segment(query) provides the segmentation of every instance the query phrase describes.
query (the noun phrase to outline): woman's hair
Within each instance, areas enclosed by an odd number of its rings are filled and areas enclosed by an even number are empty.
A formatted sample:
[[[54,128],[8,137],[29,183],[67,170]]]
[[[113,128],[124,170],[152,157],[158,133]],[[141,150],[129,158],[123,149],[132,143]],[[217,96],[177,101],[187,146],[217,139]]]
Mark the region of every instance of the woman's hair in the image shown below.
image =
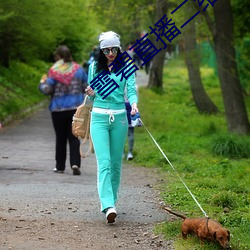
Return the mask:
[[[62,45],[58,47],[54,53],[55,60],[56,59],[58,59],[59,56],[59,58],[64,60],[64,62],[72,62],[73,60],[71,53],[68,47],[64,45]]]
[[[99,57],[98,55],[96,66],[96,72],[100,73],[104,70],[107,70],[108,72],[109,68],[108,70],[107,59],[105,55],[104,55],[102,50],[100,50]],[[118,50],[116,58],[120,55],[118,54],[121,54],[121,51],[119,47]]]

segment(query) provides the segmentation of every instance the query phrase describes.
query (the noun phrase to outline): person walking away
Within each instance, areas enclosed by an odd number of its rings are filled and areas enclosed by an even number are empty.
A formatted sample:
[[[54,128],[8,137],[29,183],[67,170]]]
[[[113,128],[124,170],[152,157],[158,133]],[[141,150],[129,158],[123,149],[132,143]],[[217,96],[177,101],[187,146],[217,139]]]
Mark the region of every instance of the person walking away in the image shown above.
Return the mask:
[[[95,46],[91,49],[93,50],[90,52],[89,58],[87,62],[87,69],[91,63],[97,59],[99,53],[99,49],[97,48],[100,46]]]
[[[133,154],[134,142],[134,128],[131,124],[131,106],[127,98],[126,93],[125,94],[125,104],[127,113],[128,127],[127,139],[128,141],[128,151],[126,159],[128,160],[132,160],[134,158]],[[137,97],[138,99],[138,87],[136,84]],[[125,152],[124,153],[125,155]]]
[[[134,127],[132,127],[131,122],[131,115],[130,117],[131,110],[131,106],[129,102],[127,100],[125,103],[126,107],[128,123],[128,131],[127,135],[128,143],[128,151],[126,159],[128,160],[132,160],[133,159],[133,155],[132,151],[133,153],[134,141]]]
[[[53,171],[56,173],[64,173],[66,166],[67,144],[67,140],[69,143],[69,149],[70,165],[73,171],[73,175],[80,175],[81,173],[80,169],[81,163],[81,159],[79,150],[80,142],[72,133],[72,118],[77,108],[84,101],[84,92],[87,85],[87,74],[80,65],[73,61],[70,50],[67,46],[62,45],[57,48],[54,55],[56,61],[49,71],[48,76],[42,78],[39,87],[40,90],[43,94],[51,96],[49,107],[51,113],[52,121],[56,137],[55,155],[56,165]]]
[[[152,59],[148,60],[145,62],[145,71],[148,76],[150,70],[151,64]],[[150,55],[150,49],[148,49],[146,53],[145,54],[145,58]],[[149,47],[148,45],[147,48],[149,48]]]
[[[137,97],[135,85],[135,73],[132,74],[125,79],[125,76],[121,81],[121,76],[116,74],[112,68],[112,64],[117,57],[121,54],[120,36],[111,30],[100,34],[99,38],[100,46],[100,51],[98,59],[90,65],[88,75],[88,83],[90,84],[93,79],[98,79],[97,85],[102,83],[98,76],[105,69],[108,73],[108,77],[116,82],[120,86],[103,99],[100,94],[89,86],[86,88],[86,92],[93,101],[93,107],[91,117],[90,131],[93,142],[97,163],[97,186],[101,207],[101,212],[106,214],[107,223],[114,223],[117,215],[116,207],[116,203],[118,199],[118,190],[120,185],[122,161],[122,157],[128,129],[128,123],[127,119],[124,99],[125,89],[126,89],[128,99],[131,105],[131,114],[133,115],[138,112],[137,103]]]

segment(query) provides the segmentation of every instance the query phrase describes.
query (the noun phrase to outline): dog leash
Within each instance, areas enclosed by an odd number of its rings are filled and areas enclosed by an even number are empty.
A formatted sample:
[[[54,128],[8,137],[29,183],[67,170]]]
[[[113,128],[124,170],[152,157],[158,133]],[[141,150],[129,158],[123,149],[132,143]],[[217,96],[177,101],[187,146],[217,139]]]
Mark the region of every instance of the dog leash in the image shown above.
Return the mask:
[[[200,209],[203,213],[206,218],[210,218],[209,217],[203,209],[197,200],[188,187],[180,176],[175,168],[163,151],[150,132],[142,121],[141,118],[139,118],[141,122],[150,136],[153,141],[156,145],[164,157],[175,172],[185,187],[189,193]]]

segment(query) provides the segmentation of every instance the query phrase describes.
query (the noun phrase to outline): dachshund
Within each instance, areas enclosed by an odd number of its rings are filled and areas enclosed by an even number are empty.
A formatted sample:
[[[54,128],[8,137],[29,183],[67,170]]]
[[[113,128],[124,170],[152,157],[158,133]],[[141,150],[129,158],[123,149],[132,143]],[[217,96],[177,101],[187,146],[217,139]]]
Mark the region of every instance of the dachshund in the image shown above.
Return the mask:
[[[223,248],[224,249],[231,249],[229,242],[230,240],[230,233],[228,229],[222,227],[220,223],[209,218],[187,218],[187,217],[183,215],[173,211],[165,207],[163,207],[163,209],[174,215],[183,219],[183,222],[181,228],[182,235],[183,239],[187,239],[187,235],[190,234],[196,235],[200,240],[200,241],[204,241],[205,240],[218,242]]]

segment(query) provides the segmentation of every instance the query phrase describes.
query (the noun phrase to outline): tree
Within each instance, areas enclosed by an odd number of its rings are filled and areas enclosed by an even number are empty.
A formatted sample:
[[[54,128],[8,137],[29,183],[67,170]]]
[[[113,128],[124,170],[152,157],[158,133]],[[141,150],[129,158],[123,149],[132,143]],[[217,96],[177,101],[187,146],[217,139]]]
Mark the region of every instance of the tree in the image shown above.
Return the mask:
[[[5,15],[6,13],[9,17],[4,20],[0,20],[0,50],[4,56],[2,59],[1,64],[8,68],[10,59],[15,59],[23,61],[27,61],[33,57],[37,59],[38,51],[44,51],[46,44],[48,48],[53,44],[57,33],[56,30],[52,30],[55,32],[52,36],[48,27],[47,19],[44,18],[44,13],[50,14],[50,10],[48,6],[44,3],[38,0],[36,3],[36,7],[34,10],[34,2],[30,0],[25,1],[3,0],[0,3],[0,8]],[[12,15],[8,15],[9,12]]]
[[[235,34],[237,38],[242,38],[248,35],[249,37],[250,33],[250,12],[245,10],[249,10],[250,8],[250,1],[246,0],[232,0],[232,5],[234,18],[235,30]]]
[[[202,83],[200,72],[200,57],[197,49],[196,38],[196,25],[194,21],[191,21],[186,27],[184,36],[185,42],[185,51],[187,67],[188,71],[189,79],[191,90],[195,104],[200,113],[206,113],[210,114],[219,112],[216,106],[211,100],[207,94]],[[187,7],[185,7],[185,11],[187,18],[189,14],[191,6],[190,5]]]
[[[153,57],[152,61],[152,65],[150,70],[149,81],[147,87],[151,88],[154,87],[161,89],[163,88],[163,71],[165,56],[166,51],[162,49],[162,50]],[[156,16],[155,23],[159,21],[163,16],[163,15],[167,13],[168,9],[168,4],[167,0],[157,0],[156,3],[157,7],[156,8]],[[155,45],[157,49],[160,49],[160,45],[161,47],[163,45],[159,42],[156,42]]]
[[[99,23],[102,27],[102,31],[112,30],[121,35],[121,41],[124,48],[129,44],[133,45],[133,44],[140,36],[140,35],[147,23],[151,23],[152,16],[153,16],[155,12],[154,8],[156,7],[152,4],[152,0],[143,0],[139,1],[127,0],[109,0],[111,1],[103,0],[94,0],[92,3],[93,10],[97,13],[97,18]]]
[[[213,21],[211,17],[207,11],[201,11],[205,18],[208,26],[212,34],[215,49],[216,57],[218,68],[218,73],[221,87],[227,122],[228,130],[231,132],[239,134],[250,134],[250,124],[249,122],[242,89],[239,78],[238,73],[236,61],[235,45],[234,41],[233,16],[232,9],[230,1],[226,0],[220,0],[215,3],[214,8],[214,14],[215,20]],[[197,2],[193,2],[196,6],[197,6]]]
[[[240,77],[241,84],[244,89],[244,94],[248,96],[250,96],[250,80],[249,82],[250,76],[250,50],[249,52],[250,44],[250,12],[245,10],[250,10],[250,1],[246,0],[232,0],[232,4],[234,19],[234,25],[236,40],[237,56],[237,60]]]
[[[8,67],[11,59],[27,62],[37,59],[48,60],[55,48],[62,43],[66,44],[71,50],[74,58],[82,60],[83,52],[87,46],[93,47],[92,43],[95,32],[95,22],[86,9],[88,1],[82,0],[71,2],[62,0],[52,1],[36,0],[34,9],[34,0],[19,1],[13,0],[0,0],[0,13],[2,14],[0,20],[0,64]]]

